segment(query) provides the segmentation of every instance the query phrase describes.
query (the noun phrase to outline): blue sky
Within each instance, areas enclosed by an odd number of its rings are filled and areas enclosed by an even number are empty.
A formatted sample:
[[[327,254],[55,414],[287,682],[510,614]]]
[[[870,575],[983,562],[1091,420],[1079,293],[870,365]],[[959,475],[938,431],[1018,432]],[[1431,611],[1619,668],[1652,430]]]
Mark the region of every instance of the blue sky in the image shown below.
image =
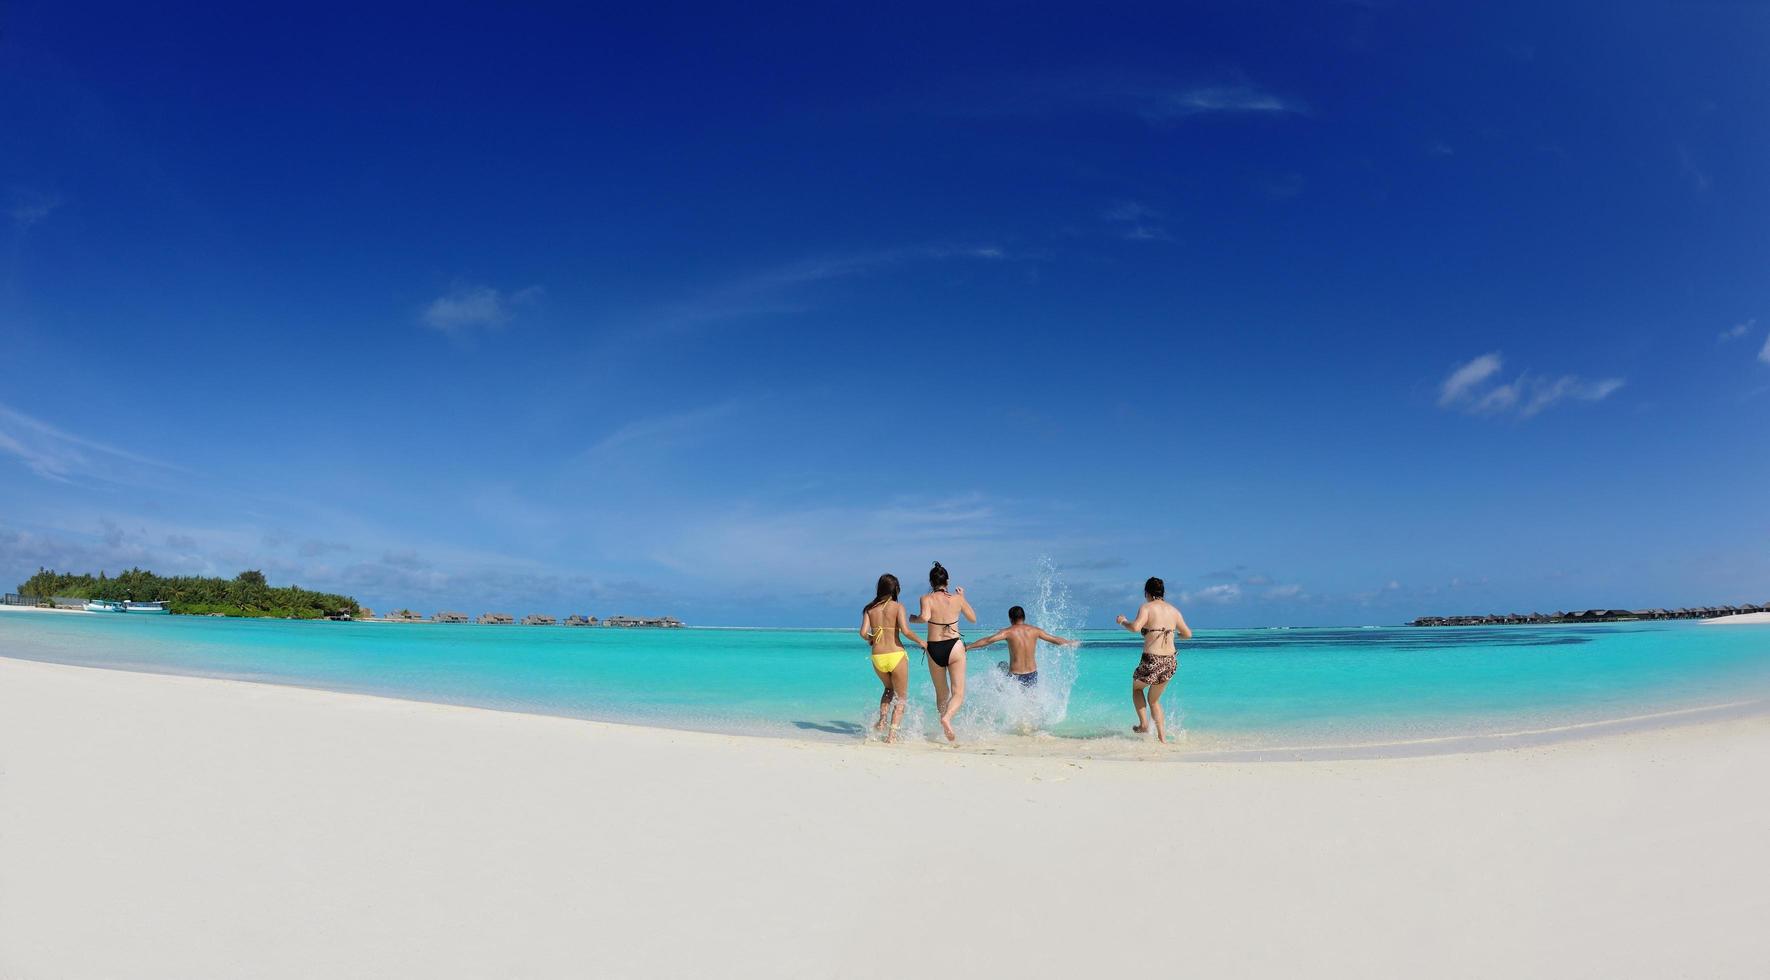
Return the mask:
[[[675,614],[702,624],[846,625],[885,569],[913,584],[939,558],[991,618],[1025,597],[1036,560],[1049,555],[1099,624],[1134,606],[1143,577],[1160,573],[1197,625],[1388,623],[1423,614],[1770,600],[1770,58],[1770,8],[1753,4],[1263,4],[675,7],[514,12],[491,6],[95,7],[10,4],[0,53],[0,577],[8,587],[39,567],[232,574],[246,567],[383,608]]]

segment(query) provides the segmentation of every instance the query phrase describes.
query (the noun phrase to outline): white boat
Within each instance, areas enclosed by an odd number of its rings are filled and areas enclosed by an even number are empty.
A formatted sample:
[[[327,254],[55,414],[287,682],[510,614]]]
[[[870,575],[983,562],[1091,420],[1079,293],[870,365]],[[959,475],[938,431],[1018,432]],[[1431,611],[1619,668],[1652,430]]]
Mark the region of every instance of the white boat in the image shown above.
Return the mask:
[[[145,602],[102,600],[90,600],[82,607],[89,612],[147,614],[169,614],[168,604],[164,602]]]

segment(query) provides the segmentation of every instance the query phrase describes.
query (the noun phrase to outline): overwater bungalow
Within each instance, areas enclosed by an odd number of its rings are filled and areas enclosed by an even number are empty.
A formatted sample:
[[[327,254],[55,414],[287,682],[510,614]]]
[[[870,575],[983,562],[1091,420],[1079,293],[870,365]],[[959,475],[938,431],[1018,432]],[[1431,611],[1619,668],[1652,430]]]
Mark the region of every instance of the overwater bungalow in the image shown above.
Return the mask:
[[[624,616],[611,616],[604,620],[602,625],[609,627],[632,628],[681,628],[684,624],[672,616],[657,618],[643,618]]]
[[[484,625],[509,625],[514,623],[514,619],[511,614],[495,612],[487,612],[478,617],[477,623]]]
[[[432,621],[440,623],[465,624],[471,622],[470,618],[467,613],[456,611],[440,611],[432,616]]]
[[[554,616],[543,614],[531,614],[526,616],[521,620],[521,624],[527,626],[546,626],[557,625],[557,621]]]
[[[403,622],[423,622],[424,618],[420,613],[409,609],[399,609],[388,612],[385,617],[386,621]]]
[[[564,625],[577,627],[586,626],[594,626],[598,624],[598,620],[595,616],[591,616],[582,614],[573,614],[568,616],[564,622]]]

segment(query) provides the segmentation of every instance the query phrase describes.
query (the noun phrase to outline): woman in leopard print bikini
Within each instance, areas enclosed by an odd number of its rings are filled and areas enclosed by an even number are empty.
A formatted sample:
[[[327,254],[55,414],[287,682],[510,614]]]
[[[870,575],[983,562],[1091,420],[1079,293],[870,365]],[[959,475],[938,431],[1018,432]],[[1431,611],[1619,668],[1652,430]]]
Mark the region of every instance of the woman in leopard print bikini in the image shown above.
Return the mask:
[[[1164,715],[1159,701],[1177,670],[1176,639],[1191,639],[1192,633],[1178,609],[1165,600],[1165,585],[1162,579],[1152,576],[1145,583],[1145,601],[1134,621],[1120,615],[1116,620],[1121,626],[1143,637],[1142,657],[1132,676],[1132,699],[1139,720],[1133,732],[1144,733],[1149,730],[1149,717],[1153,715],[1158,741],[1165,742]]]

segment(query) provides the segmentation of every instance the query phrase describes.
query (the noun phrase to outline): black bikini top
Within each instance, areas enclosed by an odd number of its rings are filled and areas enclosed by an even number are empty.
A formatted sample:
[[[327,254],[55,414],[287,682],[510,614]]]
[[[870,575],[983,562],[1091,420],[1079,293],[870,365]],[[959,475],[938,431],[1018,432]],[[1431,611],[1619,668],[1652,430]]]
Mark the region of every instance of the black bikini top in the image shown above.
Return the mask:
[[[955,632],[959,634],[957,618],[952,622],[945,623],[928,620],[923,620],[927,625],[934,626],[950,627],[954,628]],[[949,594],[946,589],[940,589],[935,591],[939,594]]]
[[[1173,628],[1145,628],[1140,631],[1144,635],[1148,635],[1154,633],[1173,633]]]

